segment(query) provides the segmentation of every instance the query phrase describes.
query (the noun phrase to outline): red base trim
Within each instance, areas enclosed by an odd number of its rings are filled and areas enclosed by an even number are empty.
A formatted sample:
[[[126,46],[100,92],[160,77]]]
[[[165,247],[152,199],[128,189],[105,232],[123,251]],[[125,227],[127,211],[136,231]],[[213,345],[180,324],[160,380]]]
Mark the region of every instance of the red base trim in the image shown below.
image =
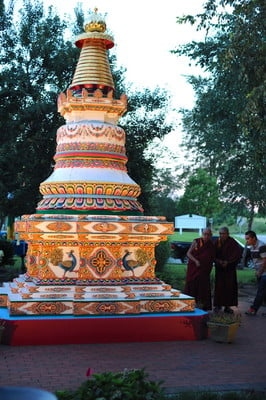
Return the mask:
[[[66,344],[104,343],[127,342],[177,341],[199,340],[207,338],[207,334],[206,313],[198,312],[197,314],[169,315],[136,316],[110,317],[60,318],[30,318],[14,317],[6,320],[6,328],[2,339],[2,343],[10,345],[43,345]]]

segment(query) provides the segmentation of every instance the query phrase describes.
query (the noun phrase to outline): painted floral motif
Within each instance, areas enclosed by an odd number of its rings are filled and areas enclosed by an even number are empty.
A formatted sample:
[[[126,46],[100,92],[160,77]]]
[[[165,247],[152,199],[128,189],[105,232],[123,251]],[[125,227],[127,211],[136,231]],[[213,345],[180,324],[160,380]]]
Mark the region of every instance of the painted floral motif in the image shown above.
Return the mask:
[[[96,230],[94,231],[103,232],[107,232],[116,230],[116,225],[110,223],[102,222],[104,223],[99,223],[94,225],[93,228],[94,229]]]
[[[127,171],[127,169],[125,165],[125,162],[121,161],[121,162],[110,160],[99,160],[87,158],[82,158],[84,159],[76,159],[70,160],[66,159],[57,161],[55,168],[55,169],[62,168],[106,168],[118,170],[123,171]]]
[[[72,289],[68,287],[52,287],[50,288],[48,287],[43,289],[48,292],[60,292],[71,291]]]
[[[54,197],[56,198],[45,198],[38,203],[38,210],[58,209],[89,210],[102,210],[125,211],[135,211],[142,212],[142,206],[138,202],[134,200],[116,199],[95,198],[89,197],[83,198]]]
[[[68,143],[64,143],[58,144],[56,151],[57,154],[62,152],[75,151],[99,151],[110,152],[120,154],[125,154],[126,152],[125,147],[120,145],[110,143],[92,142],[72,142]]]
[[[41,294],[40,297],[43,298],[63,298],[68,296],[65,294],[49,293],[51,294]]]
[[[114,294],[95,294],[94,293],[93,298],[99,298],[97,299],[103,298],[101,299],[107,298],[105,299],[113,298],[117,298],[118,296]]]
[[[156,225],[148,224],[139,224],[134,227],[134,228],[137,232],[146,233],[153,233],[157,231],[158,229]]]
[[[68,223],[61,221],[56,221],[58,222],[54,222],[47,225],[47,228],[50,230],[58,232],[63,231],[69,231],[71,229],[71,225]]]
[[[65,183],[61,182],[47,183],[43,182],[40,187],[41,192],[43,195],[56,194],[75,194],[75,193],[91,195],[92,194],[101,194],[109,196],[117,196],[138,197],[140,194],[140,188],[138,185],[128,184],[123,184],[103,183],[81,182],[67,182]]]
[[[93,268],[98,275],[104,275],[107,271],[109,269],[113,266],[114,263],[110,256],[109,257],[105,251],[106,250],[100,249],[102,250],[97,251],[95,255],[91,257],[88,261],[89,265]]]
[[[72,140],[81,137],[85,138],[86,137],[94,137],[98,138],[103,137],[114,139],[121,141],[125,141],[125,133],[123,129],[117,126],[95,122],[96,123],[87,123],[89,124],[82,123],[76,124],[72,123],[65,125],[61,126],[57,131],[57,141],[59,141],[66,137],[71,137]]]

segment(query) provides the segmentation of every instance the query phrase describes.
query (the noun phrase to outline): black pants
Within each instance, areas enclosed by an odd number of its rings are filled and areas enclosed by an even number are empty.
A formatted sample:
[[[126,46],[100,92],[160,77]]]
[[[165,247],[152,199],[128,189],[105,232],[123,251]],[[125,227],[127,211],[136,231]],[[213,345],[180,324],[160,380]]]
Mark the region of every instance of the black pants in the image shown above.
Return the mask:
[[[264,300],[266,296],[266,275],[264,275],[260,277],[258,281],[258,287],[256,296],[253,303],[252,308],[253,308],[257,311],[263,303]]]

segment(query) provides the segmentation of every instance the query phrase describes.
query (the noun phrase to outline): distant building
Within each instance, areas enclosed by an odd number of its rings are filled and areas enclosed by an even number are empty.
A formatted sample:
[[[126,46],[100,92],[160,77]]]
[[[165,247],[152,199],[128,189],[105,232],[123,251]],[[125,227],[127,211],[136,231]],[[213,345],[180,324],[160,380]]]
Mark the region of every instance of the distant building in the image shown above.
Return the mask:
[[[188,214],[186,215],[176,216],[175,219],[175,228],[177,231],[178,229],[180,234],[182,234],[182,230],[185,229],[195,230],[196,229],[198,230],[200,235],[202,234],[202,230],[206,228],[207,224],[207,218],[205,217],[193,214]]]

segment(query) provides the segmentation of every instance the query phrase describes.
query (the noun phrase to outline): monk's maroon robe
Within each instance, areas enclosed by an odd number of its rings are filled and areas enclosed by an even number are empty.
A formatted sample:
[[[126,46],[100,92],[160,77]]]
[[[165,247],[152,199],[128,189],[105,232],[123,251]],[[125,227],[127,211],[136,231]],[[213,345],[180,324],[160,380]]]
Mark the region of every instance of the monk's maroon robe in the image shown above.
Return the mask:
[[[227,261],[228,265],[225,267],[221,266],[219,263],[215,263],[215,279],[214,302],[214,306],[218,307],[227,306],[238,306],[238,290],[236,268],[241,258],[241,254],[242,254],[240,246],[234,239],[229,236],[224,242],[219,239],[215,241],[216,256],[214,257],[217,259]]]
[[[200,262],[200,266],[197,266],[193,261],[189,259],[187,268],[186,281],[184,293],[195,298],[196,303],[198,307],[204,310],[211,310],[211,294],[210,275],[214,261],[215,253],[214,243],[210,240],[205,242],[200,238],[197,239],[195,239],[197,244],[195,248],[190,253]]]

